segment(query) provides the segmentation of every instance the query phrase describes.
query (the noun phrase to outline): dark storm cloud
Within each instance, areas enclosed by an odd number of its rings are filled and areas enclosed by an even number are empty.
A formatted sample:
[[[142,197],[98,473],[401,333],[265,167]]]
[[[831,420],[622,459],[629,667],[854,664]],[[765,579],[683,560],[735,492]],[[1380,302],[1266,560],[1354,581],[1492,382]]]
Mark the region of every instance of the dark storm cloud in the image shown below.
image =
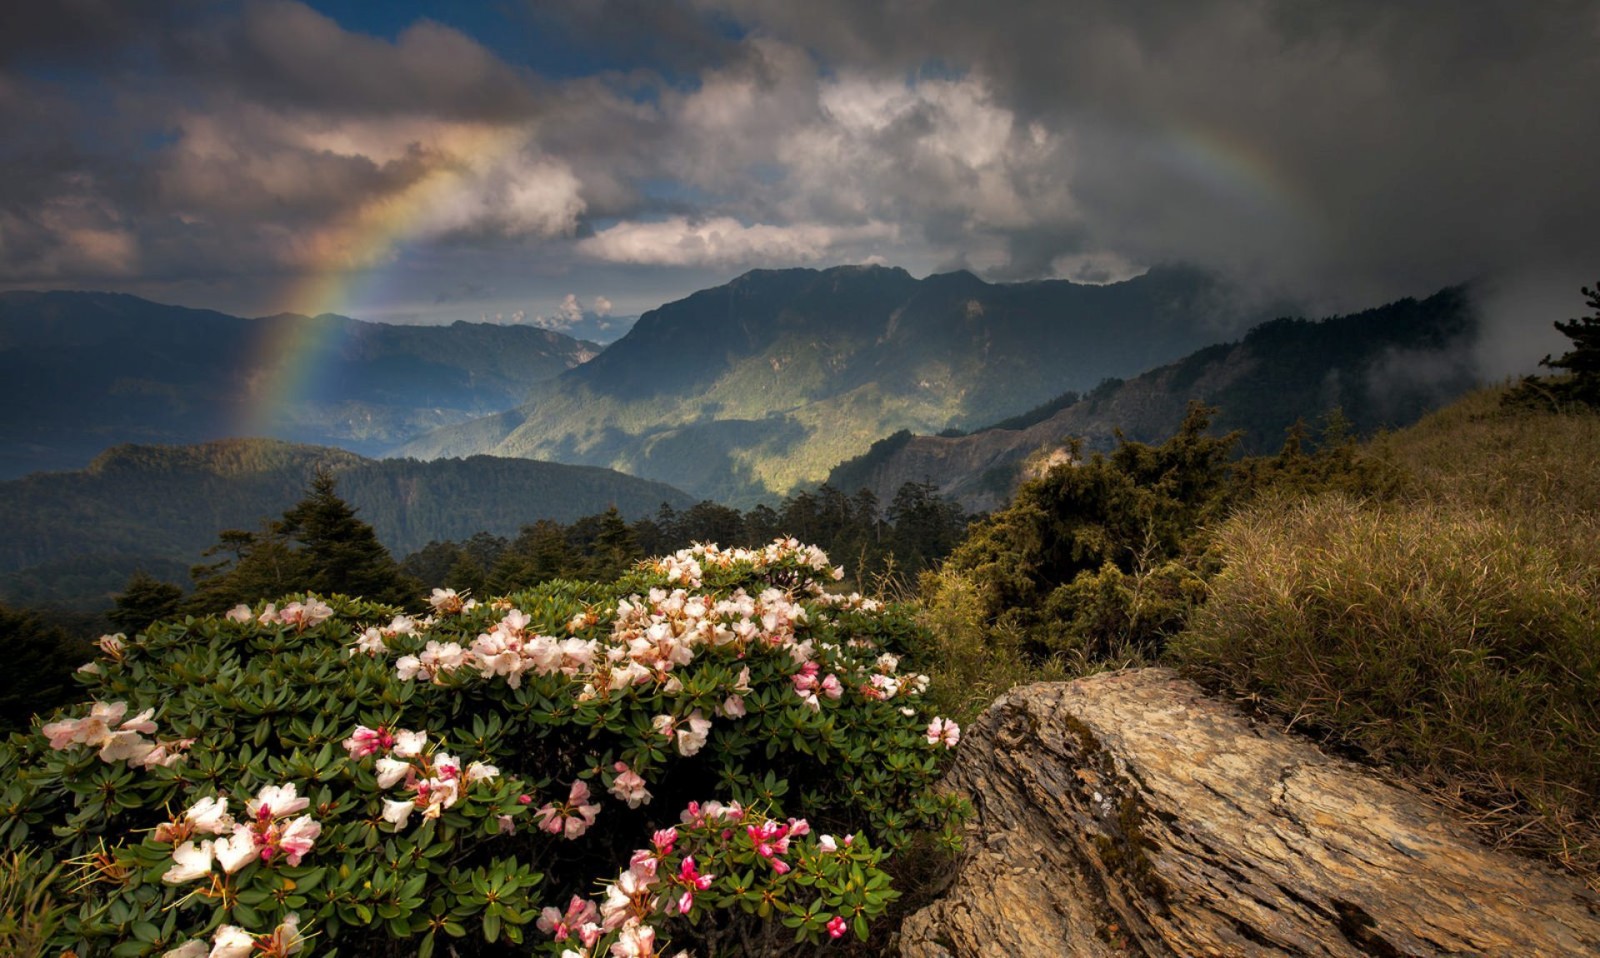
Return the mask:
[[[998,102],[1071,137],[1070,188],[1084,225],[1098,245],[1139,260],[1182,258],[1328,292],[1340,286],[1360,298],[1563,259],[1595,261],[1600,180],[1591,173],[1600,148],[1600,112],[1592,108],[1600,82],[1600,4],[1589,2],[1276,3],[1254,0],[1216,2],[998,2],[979,5],[950,0],[876,5],[830,0],[797,6],[775,0],[708,0],[706,5],[772,35],[804,44],[828,62],[883,72],[937,67],[980,74],[993,85]]]
[[[534,76],[501,62],[474,40],[446,26],[422,19],[404,31],[393,43],[346,30],[333,20],[292,0],[259,0],[246,5],[241,16],[218,29],[185,31],[175,39],[169,52],[177,70],[202,78],[211,89],[226,88],[247,99],[288,109],[307,109],[339,114],[390,115],[427,115],[465,119],[504,120],[533,116],[539,108]]]
[[[21,64],[44,65],[102,65],[138,43],[155,36],[183,14],[194,12],[200,4],[170,0],[52,0],[48,2],[17,2],[0,4],[0,68]]]

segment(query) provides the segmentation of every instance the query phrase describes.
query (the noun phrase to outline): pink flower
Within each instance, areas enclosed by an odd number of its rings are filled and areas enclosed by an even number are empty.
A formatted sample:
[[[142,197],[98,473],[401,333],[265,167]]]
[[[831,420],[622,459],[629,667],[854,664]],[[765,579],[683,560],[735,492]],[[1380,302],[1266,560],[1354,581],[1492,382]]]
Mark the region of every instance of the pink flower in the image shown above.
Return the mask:
[[[342,743],[352,760],[360,759],[381,751],[386,752],[395,746],[394,736],[383,726],[374,729],[358,724],[353,734]]]
[[[706,719],[700,709],[694,709],[686,720],[689,729],[678,729],[677,746],[680,755],[687,757],[695,755],[705,744],[711,725],[710,720]]]
[[[710,888],[715,876],[699,873],[695,862],[692,856],[685,856],[681,863],[676,880],[684,889],[677,903],[679,914],[687,914],[692,910],[695,891],[704,891]]]
[[[587,782],[580,779],[573,782],[567,800],[561,804],[547,803],[535,812],[540,828],[554,835],[560,835],[570,841],[580,837],[595,823],[600,806],[589,802],[590,792]]]
[[[571,899],[564,914],[553,907],[544,907],[536,926],[557,941],[563,941],[573,935],[578,934],[582,926],[595,922],[599,917],[599,912],[594,903],[575,894]],[[592,945],[591,940],[586,945]]]
[[[244,624],[253,621],[254,617],[248,605],[241,603],[229,610],[223,617],[228,621]]]
[[[959,743],[960,729],[956,721],[935,717],[930,723],[925,733],[926,739],[930,745],[943,744],[945,748],[952,749]]]
[[[830,699],[837,700],[842,696],[842,686],[836,675],[829,674],[822,681],[820,688],[823,694]]]
[[[652,797],[646,786],[645,780],[635,772],[624,762],[619,761],[613,766],[617,774],[608,789],[611,794],[628,804],[629,808],[636,808],[641,804],[648,804]]]
[[[652,837],[652,845],[658,855],[663,857],[671,853],[678,837],[676,827],[655,831]]]
[[[310,851],[316,838],[320,835],[321,825],[309,816],[300,816],[292,821],[282,832],[278,838],[279,845],[286,854],[289,866],[298,866],[303,856]]]
[[[826,927],[830,937],[837,939],[843,936],[846,932],[848,926],[842,916],[836,916],[827,923]]]

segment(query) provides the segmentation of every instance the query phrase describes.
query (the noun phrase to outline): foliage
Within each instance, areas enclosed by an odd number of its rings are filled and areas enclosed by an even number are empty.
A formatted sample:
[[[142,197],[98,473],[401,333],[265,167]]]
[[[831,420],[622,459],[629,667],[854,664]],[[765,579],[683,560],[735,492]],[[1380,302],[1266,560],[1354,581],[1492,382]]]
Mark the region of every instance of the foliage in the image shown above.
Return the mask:
[[[1566,377],[1544,380],[1529,377],[1505,399],[1509,404],[1559,409],[1564,403],[1600,408],[1600,282],[1594,288],[1582,287],[1580,291],[1593,314],[1554,323],[1555,328],[1572,341],[1572,347],[1558,359],[1548,355],[1540,362],[1541,366],[1567,373]]]
[[[911,577],[943,560],[963,536],[969,520],[958,503],[942,498],[930,484],[905,483],[885,513],[877,498],[865,488],[852,497],[828,484],[788,496],[777,509],[761,504],[744,512],[706,500],[682,511],[665,502],[654,516],[625,524],[614,510],[580,519],[567,525],[543,519],[527,526],[511,542],[483,533],[463,543],[434,542],[403,560],[401,568],[415,577],[460,589],[481,590],[482,585],[502,591],[562,578],[610,578],[644,554],[662,554],[706,542],[748,547],[789,535],[815,543],[830,554],[849,557],[855,571],[851,586],[860,591],[890,572]]]
[[[1159,447],[1126,441],[1112,453],[1059,466],[1021,488],[1013,505],[981,526],[956,549],[946,567],[949,573],[968,576],[979,591],[981,620],[1022,633],[1028,650],[1040,658],[1072,647],[1108,651],[1135,639],[1137,648],[1154,655],[1181,614],[1171,608],[1156,614],[1134,598],[1149,593],[1166,595],[1165,603],[1184,603],[1193,592],[1173,570],[1155,572],[1167,562],[1194,555],[1196,540],[1223,508],[1227,494],[1228,454],[1234,438],[1206,436],[1211,411],[1195,403],[1177,434]],[[1123,599],[1117,596],[1131,576],[1132,588]]]
[[[7,667],[0,671],[0,734],[25,727],[32,716],[50,709],[68,700],[73,691],[71,676],[75,668],[85,660],[90,650],[89,643],[71,638],[62,628],[46,624],[34,613],[24,610],[16,610],[0,605],[0,646],[6,657]]]
[[[41,867],[39,855],[24,850],[0,853],[0,953],[11,958],[47,958],[47,941],[57,932],[67,907],[57,904],[49,890],[59,875],[60,867],[49,869]]]
[[[958,840],[958,803],[929,791],[958,728],[930,715],[920,696],[927,679],[912,672],[925,640],[905,611],[823,590],[838,575],[822,553],[789,540],[752,552],[702,548],[642,564],[613,584],[557,581],[486,603],[436,589],[430,616],[415,619],[367,600],[299,595],[210,617],[163,621],[131,639],[107,642],[95,669],[82,675],[85,703],[0,747],[0,845],[66,871],[48,889],[68,909],[50,945],[89,956],[204,955],[227,944],[279,956],[308,934],[320,955],[534,954],[654,954],[666,936],[708,955],[783,953],[850,933],[863,939],[896,895],[882,866],[921,829],[938,829],[949,847]]]
[[[363,595],[374,601],[401,604],[421,587],[404,573],[378,541],[375,534],[336,493],[336,480],[330,473],[318,471],[302,500],[287,510],[279,520],[266,523],[259,534],[235,529],[221,532],[218,545],[205,554],[225,556],[217,562],[190,570],[197,587],[186,608],[199,612],[212,611],[259,596],[301,591]]]
[[[115,609],[107,616],[116,628],[129,633],[141,631],[155,621],[175,615],[179,610],[184,594],[180,587],[157,579],[139,569],[115,599]]]

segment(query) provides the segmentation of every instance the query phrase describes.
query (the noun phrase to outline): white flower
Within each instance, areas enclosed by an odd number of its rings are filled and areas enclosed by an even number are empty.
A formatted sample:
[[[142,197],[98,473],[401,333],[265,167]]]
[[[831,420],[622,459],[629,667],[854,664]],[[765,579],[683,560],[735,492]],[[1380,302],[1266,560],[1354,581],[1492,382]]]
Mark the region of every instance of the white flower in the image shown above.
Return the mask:
[[[395,743],[391,753],[401,757],[414,757],[420,754],[426,744],[427,735],[426,731],[412,731],[396,729],[394,733]]]
[[[162,875],[162,881],[173,885],[195,880],[210,874],[212,865],[213,843],[208,840],[197,844],[191,840],[173,849],[172,856],[175,864]]]
[[[205,942],[199,939],[191,939],[180,946],[163,952],[161,958],[207,958],[209,950]]]
[[[233,874],[254,859],[257,855],[254,837],[248,826],[238,826],[231,836],[218,839],[212,847],[217,860],[226,874]]]
[[[246,802],[246,810],[250,818],[258,818],[260,811],[264,806],[271,817],[280,818],[295,814],[308,808],[310,804],[309,799],[297,796],[297,789],[294,782],[279,786],[263,786],[255,799]]]
[[[255,946],[255,938],[241,928],[231,925],[223,925],[218,928],[213,937],[213,946],[207,958],[249,958]]]
[[[397,801],[384,799],[384,809],[382,815],[383,819],[395,825],[397,829],[404,828],[415,808],[415,801]]]
[[[193,826],[195,831],[205,834],[220,835],[231,831],[235,824],[227,809],[227,799],[219,797],[207,797],[199,800],[185,812],[185,818]]]
[[[497,767],[483,763],[473,762],[467,767],[465,775],[466,779],[469,783],[488,780],[496,777],[500,774]]]
[[[687,757],[695,755],[704,745],[712,723],[705,717],[700,709],[694,709],[687,719],[688,729],[679,728],[676,738],[677,748],[681,755]]]
[[[253,616],[248,605],[240,603],[225,613],[224,618],[229,621],[242,624],[252,622]]]
[[[390,788],[404,779],[413,767],[410,763],[386,757],[376,759],[375,767],[378,787],[385,789]]]

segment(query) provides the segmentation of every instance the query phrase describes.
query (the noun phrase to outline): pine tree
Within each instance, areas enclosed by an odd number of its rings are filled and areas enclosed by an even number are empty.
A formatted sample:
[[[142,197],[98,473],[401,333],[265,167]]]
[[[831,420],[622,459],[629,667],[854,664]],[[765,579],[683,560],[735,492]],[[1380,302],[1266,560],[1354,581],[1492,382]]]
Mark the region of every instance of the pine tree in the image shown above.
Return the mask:
[[[1556,385],[1557,394],[1569,400],[1592,405],[1600,405],[1600,281],[1594,288],[1580,287],[1587,306],[1593,311],[1593,315],[1576,317],[1564,322],[1556,321],[1554,327],[1573,342],[1573,348],[1557,359],[1547,355],[1541,362],[1541,366],[1570,373],[1573,379]]]
[[[130,635],[143,630],[154,622],[177,614],[184,594],[180,587],[154,578],[141,570],[134,573],[120,595],[115,598],[115,608],[107,616],[117,628]]]
[[[197,613],[219,612],[235,604],[297,592],[311,592],[323,595],[339,593],[396,605],[412,604],[421,595],[422,585],[402,571],[377,538],[371,526],[357,518],[353,509],[337,496],[333,475],[319,471],[303,499],[285,512],[280,520],[265,523],[260,533],[228,529],[206,556],[223,555],[219,561],[191,569],[197,588],[185,607]]]
[[[357,518],[354,510],[337,495],[335,477],[319,469],[305,498],[283,514],[277,530],[288,539],[300,543],[299,553],[309,566],[310,574],[306,589],[323,595],[341,593],[393,604],[404,604],[414,599],[421,590],[420,584],[406,576],[377,538],[371,526]]]
[[[71,678],[74,668],[91,659],[93,650],[88,643],[70,637],[61,628],[47,624],[32,612],[0,606],[0,646],[7,658],[8,667],[0,673],[0,734],[25,729],[32,715],[45,713],[73,698],[76,690]]]

